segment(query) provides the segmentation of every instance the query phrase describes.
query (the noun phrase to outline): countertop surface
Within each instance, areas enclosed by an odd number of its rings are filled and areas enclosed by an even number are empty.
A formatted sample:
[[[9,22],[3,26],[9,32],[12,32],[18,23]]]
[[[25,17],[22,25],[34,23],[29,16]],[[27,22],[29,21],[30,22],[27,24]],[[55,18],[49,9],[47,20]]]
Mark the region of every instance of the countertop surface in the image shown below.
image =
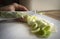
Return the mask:
[[[45,15],[46,15],[55,19],[60,20],[60,10],[49,10],[45,11],[41,11],[45,13]]]

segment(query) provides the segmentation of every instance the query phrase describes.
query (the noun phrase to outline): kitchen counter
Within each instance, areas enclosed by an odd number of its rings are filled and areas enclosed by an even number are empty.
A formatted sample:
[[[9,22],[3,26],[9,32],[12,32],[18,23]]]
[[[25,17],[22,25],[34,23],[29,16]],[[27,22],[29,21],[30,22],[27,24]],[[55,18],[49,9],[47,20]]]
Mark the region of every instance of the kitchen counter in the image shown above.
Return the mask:
[[[40,11],[42,12],[46,13],[44,14],[55,19],[60,20],[60,10],[49,10],[47,11]]]

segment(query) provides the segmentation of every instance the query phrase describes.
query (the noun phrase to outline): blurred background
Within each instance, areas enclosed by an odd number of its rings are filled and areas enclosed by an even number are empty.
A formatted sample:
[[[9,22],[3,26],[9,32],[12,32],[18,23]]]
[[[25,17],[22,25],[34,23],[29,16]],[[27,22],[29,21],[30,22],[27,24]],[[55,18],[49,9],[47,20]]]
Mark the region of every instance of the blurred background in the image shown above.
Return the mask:
[[[0,3],[0,7],[1,5],[4,6],[4,5],[7,5],[13,3],[13,2],[20,3],[22,5],[26,6],[29,10],[40,10],[40,11],[44,11],[44,10],[60,10],[60,0],[2,0],[2,3]],[[1,0],[0,1],[1,2]],[[3,4],[3,5],[2,5]]]
[[[20,4],[24,5],[30,9],[31,10],[39,10],[41,11],[44,10],[42,11],[47,10],[60,10],[60,0],[20,0]]]
[[[1,0],[3,1],[0,0],[0,7],[8,5],[15,2],[16,3],[20,4],[26,7],[30,10],[36,10],[41,12],[42,10],[42,12],[46,13],[48,14],[45,14],[49,16],[57,19],[60,20],[59,16],[60,18],[60,0]]]

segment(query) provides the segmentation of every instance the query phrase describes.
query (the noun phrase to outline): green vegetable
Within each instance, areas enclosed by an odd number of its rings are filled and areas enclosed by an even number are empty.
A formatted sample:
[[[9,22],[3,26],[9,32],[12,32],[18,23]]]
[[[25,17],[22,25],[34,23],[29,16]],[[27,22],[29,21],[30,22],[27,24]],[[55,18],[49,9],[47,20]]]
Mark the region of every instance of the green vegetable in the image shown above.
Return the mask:
[[[8,12],[0,12],[0,17],[3,18],[17,18],[22,17],[22,19],[25,15],[25,14],[18,12],[10,12],[6,11]]]
[[[36,16],[32,16],[27,14],[28,15],[18,12],[0,12],[0,17],[5,18],[19,18],[19,17],[23,18],[26,23],[30,26],[31,33],[32,33],[39,37],[45,38],[49,37],[52,31],[50,30],[52,30],[51,26],[53,26],[51,24],[42,19],[38,20]]]
[[[40,31],[40,28],[35,28],[37,29],[32,29],[31,31],[32,33],[36,33]]]
[[[50,28],[51,30],[51,25],[49,25],[49,23],[44,20],[39,20],[35,19],[35,21],[31,20],[30,19],[31,19],[30,17],[28,23],[29,22],[28,24],[31,28],[31,32],[36,35],[36,36],[45,38],[49,37],[49,36],[51,33]]]
[[[0,17],[3,18],[15,18],[16,17],[16,13],[14,12],[0,12]]]
[[[50,30],[50,26],[47,26],[43,27],[43,30],[49,31]]]

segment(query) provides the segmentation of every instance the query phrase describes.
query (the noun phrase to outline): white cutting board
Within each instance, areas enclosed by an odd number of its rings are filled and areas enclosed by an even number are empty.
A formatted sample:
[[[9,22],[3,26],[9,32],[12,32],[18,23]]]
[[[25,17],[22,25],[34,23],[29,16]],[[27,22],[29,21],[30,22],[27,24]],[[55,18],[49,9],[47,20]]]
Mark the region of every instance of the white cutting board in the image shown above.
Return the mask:
[[[29,32],[29,27],[27,27],[27,25],[23,23],[11,22],[7,22],[5,23],[0,23],[0,39],[39,39],[37,37]],[[39,15],[35,14],[37,16],[39,17],[37,18],[41,18],[45,19],[50,22],[54,23],[57,28],[57,32],[51,34],[51,36],[47,39],[60,39],[60,21],[54,19],[43,15]]]

